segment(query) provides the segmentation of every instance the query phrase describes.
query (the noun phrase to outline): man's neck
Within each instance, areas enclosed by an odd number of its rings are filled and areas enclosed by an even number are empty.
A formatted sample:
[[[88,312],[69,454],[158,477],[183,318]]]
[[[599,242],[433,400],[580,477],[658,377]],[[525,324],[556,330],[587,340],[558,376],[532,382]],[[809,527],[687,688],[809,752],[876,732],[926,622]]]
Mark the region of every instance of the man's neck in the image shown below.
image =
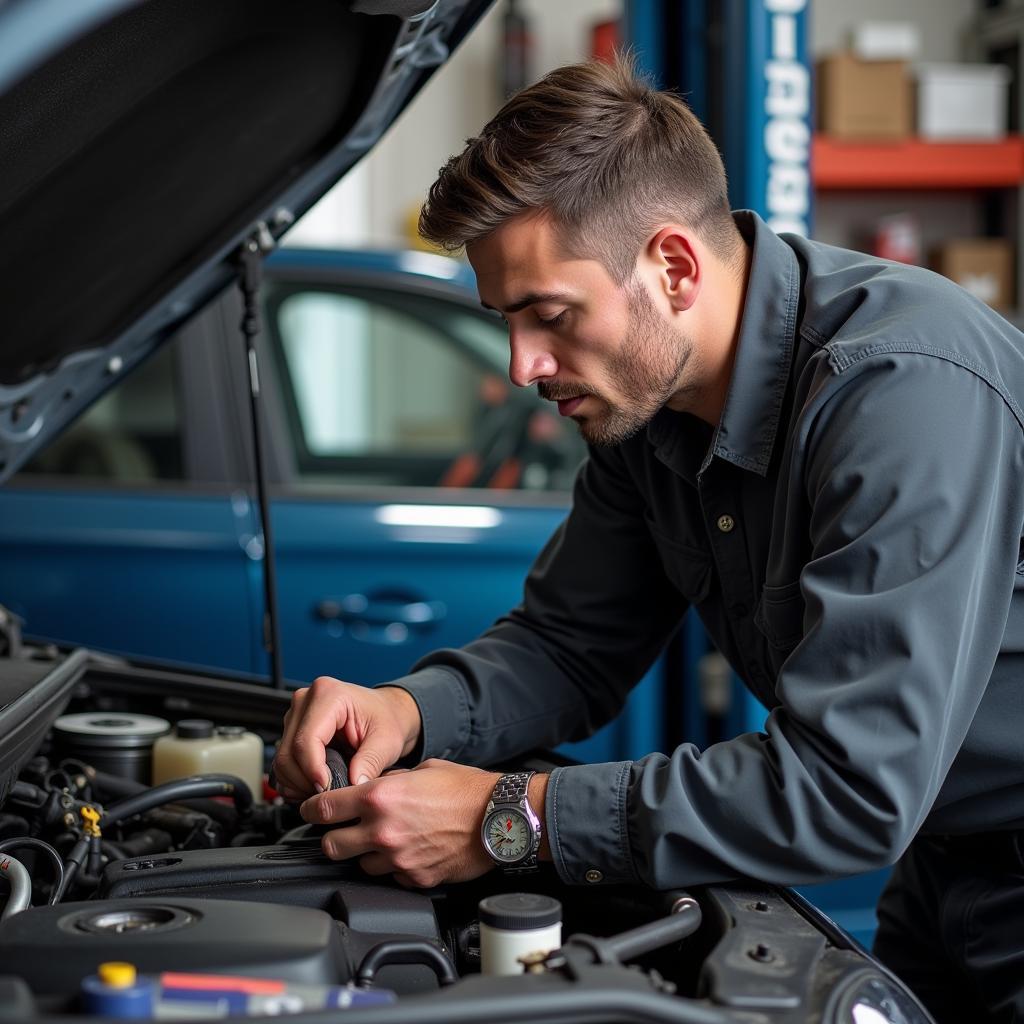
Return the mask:
[[[752,258],[752,247],[744,241],[741,253],[742,264],[738,269],[722,263],[716,264],[705,285],[705,319],[697,330],[694,355],[700,362],[687,387],[678,392],[666,403],[669,409],[692,414],[716,428],[721,419],[730,385],[737,352]]]

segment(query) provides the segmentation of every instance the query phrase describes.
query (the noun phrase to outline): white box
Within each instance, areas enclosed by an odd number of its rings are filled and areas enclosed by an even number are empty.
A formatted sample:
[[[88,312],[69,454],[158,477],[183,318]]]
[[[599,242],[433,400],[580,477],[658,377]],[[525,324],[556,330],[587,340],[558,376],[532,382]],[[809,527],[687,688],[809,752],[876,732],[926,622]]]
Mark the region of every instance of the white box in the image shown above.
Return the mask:
[[[1002,139],[1007,133],[1008,88],[1012,73],[1008,68],[997,65],[975,64],[918,64],[915,69],[917,80],[917,134],[925,139]]]
[[[921,42],[919,29],[915,24],[908,22],[864,21],[855,26],[851,33],[851,47],[856,56],[863,60],[876,60],[880,61],[897,60],[913,61],[919,56]]]

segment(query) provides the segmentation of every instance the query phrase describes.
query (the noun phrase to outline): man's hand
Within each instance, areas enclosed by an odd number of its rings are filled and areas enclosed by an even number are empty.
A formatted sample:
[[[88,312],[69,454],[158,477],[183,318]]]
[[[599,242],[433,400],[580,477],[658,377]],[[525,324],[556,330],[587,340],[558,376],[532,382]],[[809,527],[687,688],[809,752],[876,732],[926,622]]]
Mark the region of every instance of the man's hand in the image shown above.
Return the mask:
[[[357,823],[325,833],[321,843],[326,856],[336,860],[359,857],[361,867],[370,875],[394,874],[397,881],[407,886],[430,887],[445,882],[470,880],[483,874],[494,866],[479,837],[485,808],[500,774],[432,758],[412,770],[394,770],[373,782],[311,796],[299,809],[306,822],[323,824],[358,819]]]
[[[283,737],[273,763],[278,791],[287,799],[301,799],[330,786],[330,776],[326,763],[326,746],[339,739],[353,753],[349,765],[350,779],[356,783],[374,780],[401,757],[411,752],[419,739],[422,723],[416,702],[407,692],[397,687],[367,688],[324,676],[316,679],[310,687],[293,692],[291,707],[285,716]]]

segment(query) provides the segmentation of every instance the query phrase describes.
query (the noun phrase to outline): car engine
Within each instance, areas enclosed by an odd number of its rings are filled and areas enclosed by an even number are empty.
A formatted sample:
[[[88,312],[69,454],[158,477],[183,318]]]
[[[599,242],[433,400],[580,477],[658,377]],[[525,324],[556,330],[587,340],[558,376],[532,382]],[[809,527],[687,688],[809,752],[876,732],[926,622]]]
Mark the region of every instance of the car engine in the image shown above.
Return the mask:
[[[0,918],[0,1019],[21,1020],[71,1016],[189,1019],[296,1014],[310,1020],[342,1010],[350,1021],[661,1020],[715,1024],[730,1021],[926,1021],[902,988],[843,934],[792,893],[751,882],[663,893],[637,887],[567,888],[551,868],[518,878],[492,873],[471,883],[418,891],[364,875],[356,862],[333,862],[321,852],[322,827],[307,825],[264,779],[289,695],[262,687],[91,658],[8,791],[0,816],[0,873],[11,889]],[[236,739],[243,729],[260,738],[259,783],[219,771],[152,783],[153,720],[195,730],[198,717]],[[516,906],[557,908],[562,942],[522,957],[522,974],[497,976],[481,956],[482,902],[501,898]],[[550,768],[558,759],[527,758],[517,767]],[[331,759],[336,782],[345,782],[336,753]]]

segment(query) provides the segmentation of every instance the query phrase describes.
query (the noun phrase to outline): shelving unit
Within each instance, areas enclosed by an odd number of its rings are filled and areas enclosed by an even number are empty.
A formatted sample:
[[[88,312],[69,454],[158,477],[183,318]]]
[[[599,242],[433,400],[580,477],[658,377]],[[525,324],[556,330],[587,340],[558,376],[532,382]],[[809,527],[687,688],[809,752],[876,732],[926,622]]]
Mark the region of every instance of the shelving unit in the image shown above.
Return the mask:
[[[996,142],[934,142],[916,139],[890,143],[861,143],[840,141],[824,136],[816,136],[813,145],[812,175],[815,188],[819,191],[853,190],[960,189],[1019,187],[1024,181],[1024,137],[1014,136]]]
[[[834,227],[836,210],[848,209],[852,201],[862,204],[868,222],[889,213],[911,211],[922,224],[926,252],[938,242],[936,225],[944,225],[951,237],[993,234],[1016,239],[1014,231],[1006,226],[1020,222],[1020,196],[1024,190],[1024,136],[1017,134],[998,141],[935,142],[916,138],[900,141],[863,143],[836,139],[820,133],[813,140],[811,174],[821,220],[830,210]],[[1024,268],[1018,260],[1016,291],[1018,307],[1024,294]],[[967,225],[972,218],[978,218],[973,229]],[[838,244],[858,244],[840,238]],[[1018,315],[1009,316],[1017,324]]]

